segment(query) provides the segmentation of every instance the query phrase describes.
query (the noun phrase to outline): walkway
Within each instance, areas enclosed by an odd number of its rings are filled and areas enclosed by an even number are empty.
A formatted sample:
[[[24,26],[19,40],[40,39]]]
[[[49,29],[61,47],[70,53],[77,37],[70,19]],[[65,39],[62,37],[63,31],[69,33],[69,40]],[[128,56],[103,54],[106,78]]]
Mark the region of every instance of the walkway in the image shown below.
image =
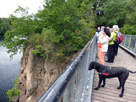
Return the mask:
[[[118,78],[106,79],[106,84],[104,88],[100,88],[100,89],[96,91],[97,90],[93,90],[92,95],[92,102],[136,102],[136,74],[134,74],[130,73],[125,85],[124,95],[123,98],[120,98],[119,95],[121,92],[122,91],[117,89],[117,88],[119,85],[119,83]],[[115,58],[114,63],[105,63],[105,65],[112,66],[120,66],[125,67],[130,70],[132,71],[136,71],[136,59],[126,52],[120,48],[119,47],[118,54]],[[98,74],[95,69],[94,77],[93,88],[95,88],[98,84]],[[98,62],[98,58],[96,61]]]

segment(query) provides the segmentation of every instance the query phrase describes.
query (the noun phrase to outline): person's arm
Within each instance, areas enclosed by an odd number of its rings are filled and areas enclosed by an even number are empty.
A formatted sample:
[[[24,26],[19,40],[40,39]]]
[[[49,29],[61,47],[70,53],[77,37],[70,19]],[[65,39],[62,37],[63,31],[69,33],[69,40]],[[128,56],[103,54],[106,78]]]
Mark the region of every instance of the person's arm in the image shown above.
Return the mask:
[[[101,44],[103,44],[109,41],[109,38],[107,37],[99,37],[99,40]]]
[[[109,38],[109,41],[112,41],[113,39],[114,38]]]
[[[113,34],[111,32],[111,35],[109,39],[109,42],[113,40]]]

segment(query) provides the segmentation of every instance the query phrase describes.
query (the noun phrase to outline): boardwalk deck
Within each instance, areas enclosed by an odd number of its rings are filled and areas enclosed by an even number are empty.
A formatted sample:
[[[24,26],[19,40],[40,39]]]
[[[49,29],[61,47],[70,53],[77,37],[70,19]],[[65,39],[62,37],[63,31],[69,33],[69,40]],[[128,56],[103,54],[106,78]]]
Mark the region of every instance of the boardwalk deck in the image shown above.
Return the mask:
[[[117,89],[117,88],[119,85],[119,83],[118,78],[106,79],[106,84],[104,88],[100,88],[100,89],[96,91],[97,90],[93,90],[92,95],[92,102],[136,102],[136,74],[134,74],[130,73],[125,85],[125,89],[123,98],[120,98],[119,95],[121,92],[122,91]],[[135,71],[136,69],[136,59],[120,48],[119,49],[118,54],[115,58],[114,63],[106,63],[105,61],[105,65],[112,66],[120,66],[125,67],[130,70]],[[95,88],[98,84],[98,75],[95,69],[94,77],[93,88]],[[98,61],[98,60],[99,59],[95,60]]]

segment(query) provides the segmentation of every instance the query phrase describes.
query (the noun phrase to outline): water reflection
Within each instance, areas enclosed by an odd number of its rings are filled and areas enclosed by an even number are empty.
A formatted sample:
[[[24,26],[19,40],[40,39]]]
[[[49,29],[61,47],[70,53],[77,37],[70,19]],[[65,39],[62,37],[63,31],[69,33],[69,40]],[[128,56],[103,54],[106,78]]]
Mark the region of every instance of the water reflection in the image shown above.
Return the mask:
[[[12,78],[14,81],[17,77],[17,75],[19,75],[20,68],[20,64],[22,56],[22,53],[17,53],[17,55],[14,55],[12,60],[10,60],[10,53],[9,55],[6,51],[8,50],[4,47],[2,45],[0,48],[0,102],[9,102],[8,97],[7,99],[6,93],[10,88],[11,90],[14,85],[13,81],[12,83]]]

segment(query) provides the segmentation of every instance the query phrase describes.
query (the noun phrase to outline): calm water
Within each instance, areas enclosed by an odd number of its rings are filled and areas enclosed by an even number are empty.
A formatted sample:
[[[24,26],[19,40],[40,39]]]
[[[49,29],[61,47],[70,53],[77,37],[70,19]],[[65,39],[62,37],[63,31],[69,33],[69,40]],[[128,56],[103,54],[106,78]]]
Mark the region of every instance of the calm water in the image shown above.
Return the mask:
[[[6,48],[1,46],[0,49],[0,102],[9,102],[8,98],[7,97],[6,92],[14,86],[14,82],[13,84],[12,79],[14,80],[18,77],[16,76],[19,75],[20,68],[20,64],[22,56],[22,53],[18,53],[17,55],[14,55],[12,60],[10,60],[10,53],[9,55],[6,51],[8,50]]]

